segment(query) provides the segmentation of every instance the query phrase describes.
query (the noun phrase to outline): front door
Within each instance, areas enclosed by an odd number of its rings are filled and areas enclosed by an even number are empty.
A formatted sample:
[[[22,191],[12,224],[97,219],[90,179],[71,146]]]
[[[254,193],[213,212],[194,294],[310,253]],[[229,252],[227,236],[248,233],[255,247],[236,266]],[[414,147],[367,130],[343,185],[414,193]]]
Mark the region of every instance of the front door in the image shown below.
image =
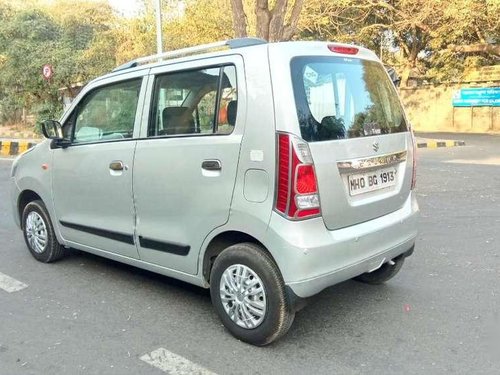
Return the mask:
[[[102,86],[89,91],[78,104],[63,126],[72,141],[70,147],[54,149],[53,170],[53,196],[55,208],[62,236],[72,246],[90,248],[119,254],[127,257],[138,258],[138,254],[134,239],[134,210],[132,188],[133,159],[136,142],[134,138],[134,127],[141,117],[138,106],[143,78],[139,77]]]

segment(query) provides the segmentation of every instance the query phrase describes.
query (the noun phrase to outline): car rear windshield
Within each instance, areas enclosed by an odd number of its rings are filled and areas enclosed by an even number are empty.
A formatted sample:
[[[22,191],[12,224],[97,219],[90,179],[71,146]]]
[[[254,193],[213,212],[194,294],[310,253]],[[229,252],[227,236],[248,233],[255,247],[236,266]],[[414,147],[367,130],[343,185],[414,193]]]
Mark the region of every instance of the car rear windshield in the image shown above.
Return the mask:
[[[402,132],[407,131],[407,127],[401,106],[393,84],[388,77],[382,65],[376,62],[350,58],[314,56],[316,57],[297,57],[291,60],[291,71],[294,94],[302,138],[309,142],[361,137]]]

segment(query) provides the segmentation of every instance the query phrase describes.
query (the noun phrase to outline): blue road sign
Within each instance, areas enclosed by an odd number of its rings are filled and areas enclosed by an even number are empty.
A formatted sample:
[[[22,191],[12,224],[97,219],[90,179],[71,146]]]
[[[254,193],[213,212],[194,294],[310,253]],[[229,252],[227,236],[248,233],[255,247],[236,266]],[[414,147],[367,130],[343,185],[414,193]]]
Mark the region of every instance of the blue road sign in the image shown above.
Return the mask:
[[[481,88],[463,88],[455,92],[453,96],[452,103],[454,107],[464,107],[487,106],[500,107],[500,87],[485,87]]]

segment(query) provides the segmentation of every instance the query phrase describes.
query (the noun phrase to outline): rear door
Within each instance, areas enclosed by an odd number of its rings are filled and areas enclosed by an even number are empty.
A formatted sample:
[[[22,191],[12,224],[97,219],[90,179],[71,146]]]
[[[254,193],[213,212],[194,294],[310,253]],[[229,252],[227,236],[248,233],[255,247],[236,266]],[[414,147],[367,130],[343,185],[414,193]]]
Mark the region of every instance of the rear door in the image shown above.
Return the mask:
[[[199,61],[179,67],[174,65],[152,69],[151,109],[145,135],[137,144],[134,165],[134,181],[133,185],[137,218],[137,234],[139,238],[139,252],[142,260],[190,274],[196,274],[199,250],[205,237],[215,228],[227,222],[229,215],[235,181],[242,135],[245,103],[244,92],[243,65],[240,56],[231,56],[206,61],[201,68]]]
[[[382,65],[378,62],[348,57],[309,56],[292,58],[291,73],[295,100],[302,138],[308,141],[315,165],[320,196],[322,216],[327,227],[332,230],[352,225],[385,215],[402,207],[410,192],[412,173],[412,138],[407,126],[404,114],[394,87]]]

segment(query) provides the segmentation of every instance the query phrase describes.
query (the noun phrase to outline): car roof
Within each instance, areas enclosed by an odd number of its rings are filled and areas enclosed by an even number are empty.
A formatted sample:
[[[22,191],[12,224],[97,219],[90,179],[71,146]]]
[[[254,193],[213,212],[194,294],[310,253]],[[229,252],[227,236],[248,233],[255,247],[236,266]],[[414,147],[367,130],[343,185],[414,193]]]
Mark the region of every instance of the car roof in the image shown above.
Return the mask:
[[[339,47],[357,48],[357,53],[347,57],[378,61],[377,55],[370,50],[360,46],[342,43],[319,41],[298,41],[278,42],[268,43],[262,39],[254,38],[241,38],[218,42],[197,46],[187,48],[139,58],[128,62],[116,68],[111,72],[95,79],[92,82],[98,81],[126,73],[134,72],[164,66],[222,56],[238,54],[251,58],[252,54],[258,49],[267,49],[270,53],[277,54],[283,54],[290,57],[297,56],[313,55],[342,56],[346,57],[345,54],[338,53],[331,51],[328,47],[333,45]]]

